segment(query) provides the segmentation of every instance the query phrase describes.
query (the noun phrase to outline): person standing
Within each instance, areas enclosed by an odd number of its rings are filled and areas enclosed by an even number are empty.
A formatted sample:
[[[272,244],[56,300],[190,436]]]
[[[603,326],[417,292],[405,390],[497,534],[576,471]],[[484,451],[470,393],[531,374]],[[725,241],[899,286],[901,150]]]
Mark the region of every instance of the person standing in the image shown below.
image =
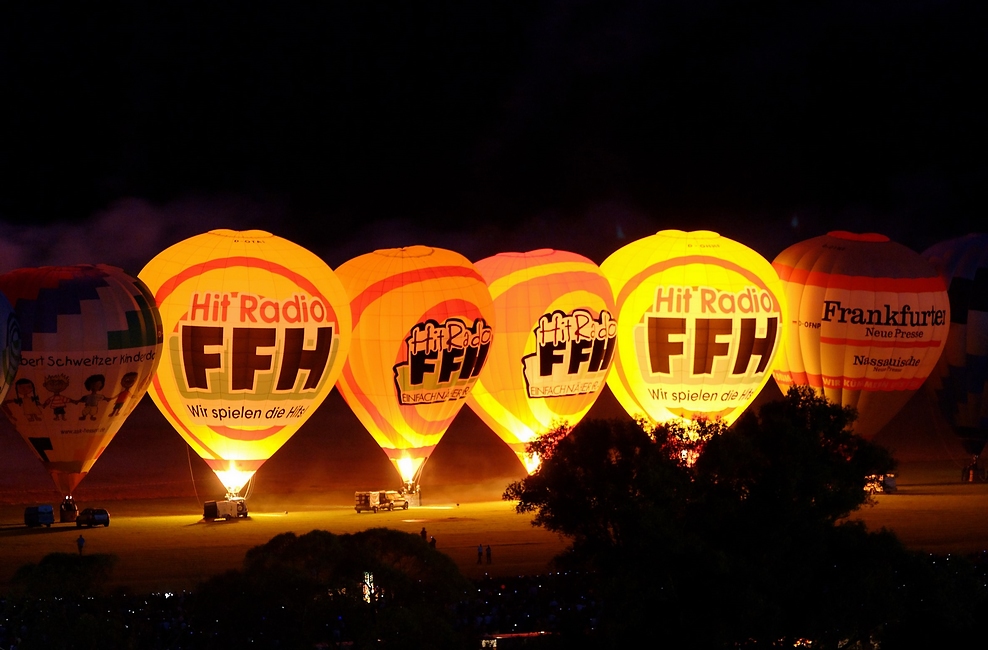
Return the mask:
[[[420,530],[420,535],[423,541],[427,541],[427,532],[425,527],[422,527],[421,532]]]
[[[84,537],[80,534],[76,541],[79,555],[82,556],[85,543]]]
[[[492,551],[490,545],[486,545],[486,562],[489,566],[492,562]]]
[[[483,559],[483,555],[484,549],[482,544],[479,544],[477,548],[477,564],[482,564]]]
[[[430,539],[429,544],[431,548],[435,549],[437,544],[436,538],[433,535]]]

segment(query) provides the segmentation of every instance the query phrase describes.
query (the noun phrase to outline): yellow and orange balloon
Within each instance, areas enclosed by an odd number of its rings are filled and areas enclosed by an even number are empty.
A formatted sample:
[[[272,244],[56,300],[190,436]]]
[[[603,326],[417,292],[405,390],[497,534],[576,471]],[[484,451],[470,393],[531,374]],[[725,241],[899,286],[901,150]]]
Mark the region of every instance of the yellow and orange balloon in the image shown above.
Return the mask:
[[[617,333],[613,297],[609,283],[597,265],[584,256],[565,251],[541,249],[523,253],[503,253],[478,261],[475,265],[484,277],[492,296],[497,323],[497,333],[485,367],[467,399],[468,405],[515,453],[530,473],[538,467],[539,459],[526,454],[526,444],[539,435],[557,426],[575,426],[585,415],[604,388],[616,347]]]
[[[611,284],[615,297],[618,338],[617,358],[607,381],[612,393],[630,415],[661,423],[676,419],[720,419],[729,424],[739,417],[767,382],[786,327],[786,310],[781,282],[769,262],[749,247],[713,232],[665,230],[631,243],[614,252],[600,266]]]
[[[328,265],[313,253],[287,240],[263,231],[214,230],[182,241],[157,254],[140,273],[157,301],[165,331],[165,356],[151,387],[152,398],[170,423],[213,470],[231,497],[240,492],[253,475],[301,426],[329,394],[341,369],[350,344],[351,318],[344,288]]]
[[[352,344],[337,386],[345,401],[391,460],[407,488],[415,489],[424,464],[464,403],[487,360],[494,334],[494,310],[487,286],[478,270],[463,256],[450,250],[421,246],[378,250],[349,260],[335,269],[350,298],[353,321]]]
[[[792,322],[783,351],[773,375],[783,393],[792,385],[810,386],[832,402],[855,408],[859,414],[853,430],[866,438],[874,435],[895,415],[934,370],[947,338],[950,322],[950,308],[945,284],[932,265],[912,250],[879,234],[836,231],[792,245],[777,256],[773,264],[784,284]]]
[[[68,498],[86,476],[145,392],[160,358],[162,341],[161,321],[150,292],[140,280],[115,267],[102,264],[19,269],[0,275],[0,289],[13,305],[18,332],[12,332],[13,319],[7,319],[7,347],[16,335],[21,358],[12,387],[1,405],[4,412],[45,467],[59,491]]]

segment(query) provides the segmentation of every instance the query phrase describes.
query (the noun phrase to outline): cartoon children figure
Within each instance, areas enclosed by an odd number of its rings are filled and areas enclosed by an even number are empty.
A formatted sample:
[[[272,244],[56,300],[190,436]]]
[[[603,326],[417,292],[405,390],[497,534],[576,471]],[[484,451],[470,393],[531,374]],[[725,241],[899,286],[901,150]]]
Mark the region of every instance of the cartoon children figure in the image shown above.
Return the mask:
[[[127,372],[121,379],[121,391],[113,398],[114,404],[109,417],[113,417],[118,414],[124,404],[128,401],[131,396],[131,391],[138,378],[138,372]]]
[[[70,385],[70,378],[64,374],[46,376],[43,385],[52,395],[44,402],[43,407],[51,406],[54,414],[54,420],[66,421],[66,406],[70,403],[78,403],[78,401],[61,394]]]
[[[42,407],[34,385],[32,381],[26,378],[21,378],[16,381],[13,388],[14,398],[6,400],[2,403],[2,408],[5,414],[12,420],[16,420],[8,405],[12,403],[16,404],[22,408],[24,414],[29,422],[40,422],[42,419]]]
[[[105,377],[101,374],[90,375],[85,381],[84,386],[90,392],[75,402],[85,404],[79,420],[84,420],[87,416],[94,421],[97,419],[99,401],[111,401],[101,393],[105,385]]]

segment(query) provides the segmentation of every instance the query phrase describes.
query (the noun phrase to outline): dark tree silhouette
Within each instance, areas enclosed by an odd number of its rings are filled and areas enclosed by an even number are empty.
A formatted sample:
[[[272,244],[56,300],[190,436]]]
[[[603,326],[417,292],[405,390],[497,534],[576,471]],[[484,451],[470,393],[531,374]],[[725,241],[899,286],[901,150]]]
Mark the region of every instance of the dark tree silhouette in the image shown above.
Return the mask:
[[[451,609],[470,587],[449,557],[431,548],[417,535],[377,527],[354,534],[335,535],[318,529],[297,537],[293,532],[282,534],[247,552],[242,571],[230,571],[203,584],[196,595],[193,621],[203,634],[226,647],[266,646],[277,643],[281,647],[309,647],[321,643],[354,642],[360,647],[453,647],[460,642],[452,626]]]
[[[780,401],[764,405],[758,414],[746,415],[731,427],[709,422],[651,428],[638,421],[585,421],[568,433],[564,428],[547,434],[530,446],[544,460],[536,473],[507,487],[503,498],[518,501],[517,511],[534,513],[533,524],[571,537],[572,545],[557,560],[561,568],[586,570],[596,576],[605,601],[597,640],[603,648],[632,644],[647,621],[650,639],[702,647],[794,646],[802,639],[827,647],[866,647],[880,639],[900,638],[907,628],[918,632],[922,617],[907,618],[902,612],[917,612],[922,584],[949,584],[948,578],[934,578],[929,563],[908,552],[891,532],[872,532],[845,517],[867,502],[866,476],[891,472],[896,465],[887,451],[851,433],[855,412],[832,404],[809,390],[793,389]],[[966,606],[954,605],[950,620],[963,620]]]

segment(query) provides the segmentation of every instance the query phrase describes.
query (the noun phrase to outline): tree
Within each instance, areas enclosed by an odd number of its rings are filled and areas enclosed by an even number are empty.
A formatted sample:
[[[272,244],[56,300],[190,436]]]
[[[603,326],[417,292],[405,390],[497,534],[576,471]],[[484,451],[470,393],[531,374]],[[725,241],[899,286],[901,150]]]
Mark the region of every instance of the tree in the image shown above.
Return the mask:
[[[285,647],[310,647],[314,644],[350,641],[361,647],[450,647],[456,637],[450,611],[470,586],[449,557],[429,547],[419,536],[379,527],[353,534],[336,535],[318,529],[300,536],[288,532],[277,536],[264,545],[250,549],[245,557],[243,570],[227,572],[204,583],[197,592],[194,621],[206,638],[214,638],[225,647],[279,644]]]
[[[891,472],[896,465],[888,452],[851,432],[855,412],[830,403],[808,389],[792,388],[781,401],[765,405],[757,415],[747,415],[729,428],[715,421],[654,427],[630,421],[585,421],[571,431],[557,430],[535,441],[530,448],[544,460],[533,475],[508,486],[503,498],[517,501],[517,512],[534,514],[533,524],[569,536],[573,543],[557,561],[564,567],[594,572],[606,597],[599,642],[615,647],[633,642],[643,620],[650,622],[650,636],[700,647],[794,644],[802,638],[821,644],[867,643],[888,629],[914,591],[902,584],[920,581],[911,556],[890,532],[871,532],[845,518],[870,498],[865,490],[866,476]]]

